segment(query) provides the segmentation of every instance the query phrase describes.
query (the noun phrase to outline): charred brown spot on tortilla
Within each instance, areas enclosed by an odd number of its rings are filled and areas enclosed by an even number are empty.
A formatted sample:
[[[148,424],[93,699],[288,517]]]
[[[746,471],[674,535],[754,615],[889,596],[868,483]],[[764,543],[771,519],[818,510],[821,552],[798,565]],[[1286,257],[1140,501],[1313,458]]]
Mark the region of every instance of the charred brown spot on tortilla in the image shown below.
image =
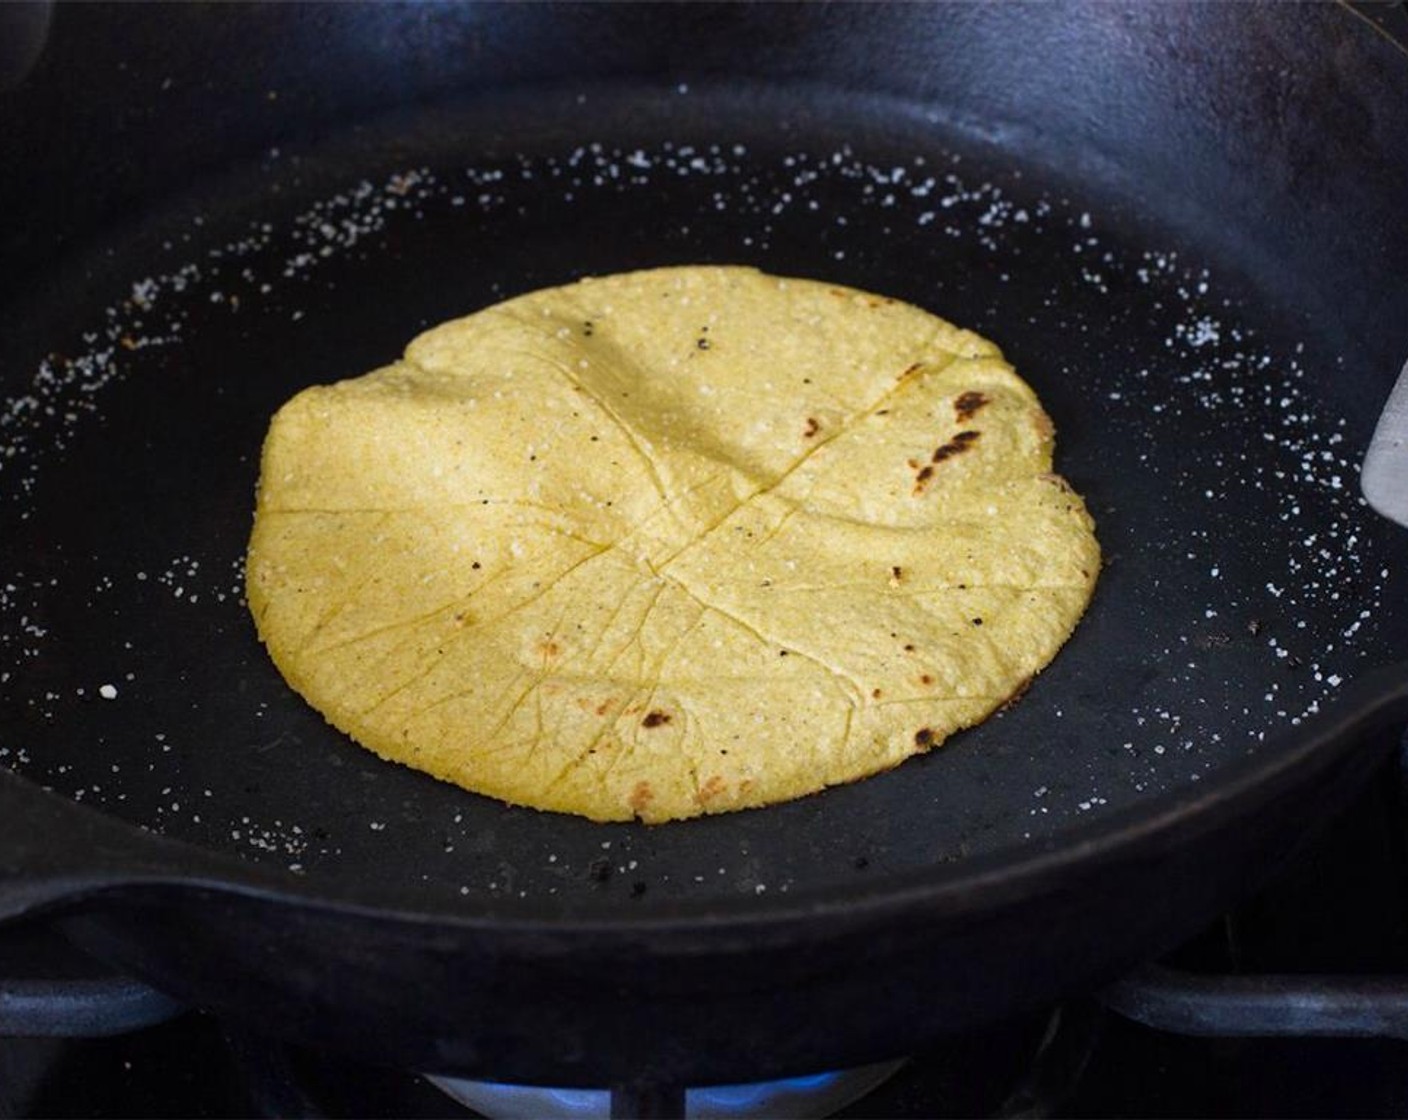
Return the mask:
[[[954,408],[957,420],[964,423],[968,420],[989,402],[989,398],[980,391],[965,391],[954,401]]]
[[[981,432],[976,430],[965,430],[957,433],[933,452],[930,463],[923,466],[918,471],[913,492],[916,496],[923,494],[934,474],[934,467],[968,450],[981,438]]]
[[[633,788],[628,802],[633,811],[638,814],[645,810],[654,797],[653,789],[648,781],[642,780],[637,782]]]
[[[919,729],[914,736],[914,741],[917,748],[921,750],[927,750],[932,748],[938,741],[932,729],[925,727]]]
[[[700,803],[704,804],[718,797],[726,791],[726,782],[721,776],[713,775],[698,790],[697,798]]]
[[[558,642],[550,638],[545,638],[538,642],[537,649],[540,655],[545,659],[551,659],[560,655],[563,649]]]
[[[948,441],[936,449],[932,457],[932,462],[937,464],[965,451],[980,438],[981,432],[974,430],[965,430],[959,432]]]
[[[670,723],[672,718],[669,713],[659,710],[652,710],[641,721],[642,726],[648,729],[653,728]]]
[[[808,417],[803,432],[803,438],[810,438],[815,436],[820,429],[820,423],[815,417]]]

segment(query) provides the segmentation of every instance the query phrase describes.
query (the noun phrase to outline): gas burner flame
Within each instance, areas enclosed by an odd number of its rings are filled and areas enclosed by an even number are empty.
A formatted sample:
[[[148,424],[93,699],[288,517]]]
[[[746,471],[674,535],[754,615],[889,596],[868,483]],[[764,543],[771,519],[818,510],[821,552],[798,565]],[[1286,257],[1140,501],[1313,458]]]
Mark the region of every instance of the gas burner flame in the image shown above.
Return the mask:
[[[890,1077],[904,1063],[892,1062],[838,1071],[826,1072],[765,1082],[690,1088],[685,1091],[683,1115],[690,1120],[742,1120],[753,1117],[787,1120],[826,1116],[857,1099]],[[426,1079],[460,1103],[491,1120],[585,1120],[592,1117],[608,1118],[611,1114],[611,1094],[605,1090],[535,1087],[428,1075]]]

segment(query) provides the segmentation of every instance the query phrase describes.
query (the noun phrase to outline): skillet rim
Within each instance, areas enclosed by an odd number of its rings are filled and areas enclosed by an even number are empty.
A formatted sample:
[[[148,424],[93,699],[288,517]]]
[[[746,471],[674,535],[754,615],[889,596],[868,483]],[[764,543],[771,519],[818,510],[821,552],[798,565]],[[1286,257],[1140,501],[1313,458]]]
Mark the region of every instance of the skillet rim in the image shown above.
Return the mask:
[[[224,896],[236,900],[471,934],[591,937],[614,941],[640,934],[642,947],[662,948],[661,940],[736,933],[758,948],[760,932],[821,941],[879,923],[891,928],[899,918],[958,919],[968,914],[989,913],[1063,887],[1082,875],[1185,846],[1192,839],[1233,826],[1283,796],[1303,791],[1315,777],[1354,755],[1374,733],[1408,725],[1408,665],[1408,661],[1376,667],[1350,683],[1330,709],[1273,739],[1256,753],[1229,764],[1191,797],[1186,789],[1166,792],[1065,832],[1062,844],[1043,842],[976,855],[965,860],[783,894],[672,901],[657,911],[634,910],[631,900],[612,895],[598,904],[548,907],[539,899],[468,899],[439,909],[418,896],[412,903],[378,889],[379,899],[364,900],[348,884],[328,883],[173,838],[147,833],[140,827],[45,790],[7,768],[0,796],[13,830],[39,846],[56,838],[27,828],[46,804],[66,824],[102,831],[104,841],[125,844],[126,850],[104,852],[117,866],[89,872],[55,870],[47,897],[6,917],[81,903],[104,907],[131,891]],[[153,869],[148,861],[172,860],[197,864],[190,871]],[[1381,746],[1359,760],[1365,767],[1389,746]],[[11,848],[7,865],[24,873]],[[0,880],[0,914],[4,914],[5,883]],[[804,937],[807,930],[828,932],[826,937]],[[148,866],[122,866],[134,857]],[[44,872],[31,873],[43,887]],[[21,819],[29,800],[30,821]]]

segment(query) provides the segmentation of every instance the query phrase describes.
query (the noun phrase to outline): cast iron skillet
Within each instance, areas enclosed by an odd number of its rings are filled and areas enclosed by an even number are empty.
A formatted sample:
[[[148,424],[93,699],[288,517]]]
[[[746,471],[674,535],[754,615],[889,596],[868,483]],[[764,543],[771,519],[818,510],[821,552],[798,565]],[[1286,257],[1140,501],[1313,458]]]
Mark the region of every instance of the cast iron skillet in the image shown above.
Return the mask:
[[[1359,501],[1357,464],[1408,344],[1408,59],[1344,7],[961,6],[61,8],[36,66],[0,99],[0,200],[5,207],[0,443],[0,620],[0,916],[53,910],[73,939],[173,994],[279,1035],[427,1069],[552,1084],[620,1082],[645,1060],[659,1078],[703,1084],[864,1062],[1097,982],[1179,940],[1248,886],[1360,783],[1408,715],[1403,535]],[[376,760],[341,739],[284,686],[257,644],[238,592],[259,444],[269,414],[298,388],[380,365],[420,328],[518,292],[580,275],[687,261],[731,261],[856,285],[910,300],[998,338],[1058,424],[1058,467],[1090,501],[1108,562],[1086,621],[1017,707],[895,772],[785,806],[658,828],[600,825],[493,804]]]

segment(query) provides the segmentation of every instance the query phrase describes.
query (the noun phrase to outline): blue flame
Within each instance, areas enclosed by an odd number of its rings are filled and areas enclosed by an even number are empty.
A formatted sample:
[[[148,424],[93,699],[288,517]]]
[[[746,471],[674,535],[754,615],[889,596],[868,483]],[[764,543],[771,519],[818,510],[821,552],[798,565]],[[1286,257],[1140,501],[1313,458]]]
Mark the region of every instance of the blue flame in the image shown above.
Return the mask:
[[[610,1116],[611,1093],[601,1090],[537,1087],[442,1078],[431,1078],[454,1097],[485,1115],[510,1120],[521,1118]],[[796,1114],[796,1100],[821,1094],[843,1079],[844,1073],[828,1072],[766,1082],[687,1089],[685,1097],[685,1117],[731,1118]]]
[[[543,1091],[548,1098],[560,1105],[571,1114],[590,1115],[601,1115],[609,1113],[609,1094],[598,1090],[580,1089],[547,1089]]]
[[[706,1109],[712,1114],[744,1114],[752,1112],[766,1115],[764,1105],[768,1102],[788,1095],[822,1090],[836,1081],[840,1075],[833,1073],[822,1073],[763,1083],[717,1086],[688,1090],[686,1096],[686,1115],[697,1114]]]

